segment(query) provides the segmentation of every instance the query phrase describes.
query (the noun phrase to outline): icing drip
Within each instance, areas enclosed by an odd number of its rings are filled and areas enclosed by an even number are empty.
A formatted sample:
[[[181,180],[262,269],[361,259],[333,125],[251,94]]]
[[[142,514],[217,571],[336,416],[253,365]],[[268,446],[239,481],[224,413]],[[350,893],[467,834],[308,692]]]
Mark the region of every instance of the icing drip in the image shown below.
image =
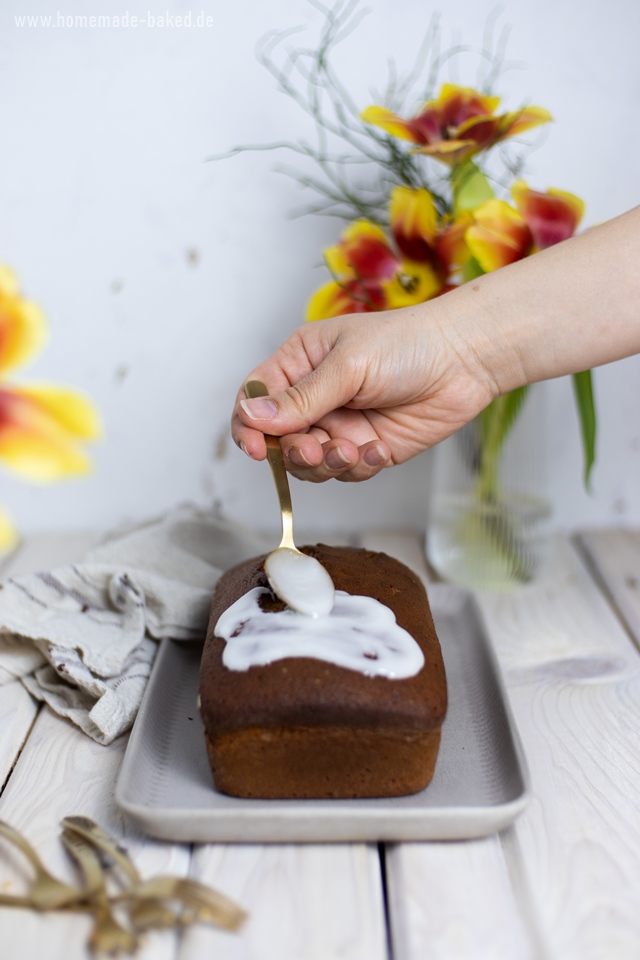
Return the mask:
[[[370,597],[348,595],[343,591],[336,591],[334,607],[330,614],[312,618],[289,609],[277,612],[264,612],[259,605],[259,596],[271,594],[265,587],[256,587],[239,599],[222,614],[215,627],[215,635],[227,641],[222,655],[223,663],[228,669],[242,671],[288,657],[309,657],[329,662],[372,677],[383,676],[392,679],[400,679],[415,675],[424,664],[424,656],[415,639],[397,624],[394,614],[389,608]]]

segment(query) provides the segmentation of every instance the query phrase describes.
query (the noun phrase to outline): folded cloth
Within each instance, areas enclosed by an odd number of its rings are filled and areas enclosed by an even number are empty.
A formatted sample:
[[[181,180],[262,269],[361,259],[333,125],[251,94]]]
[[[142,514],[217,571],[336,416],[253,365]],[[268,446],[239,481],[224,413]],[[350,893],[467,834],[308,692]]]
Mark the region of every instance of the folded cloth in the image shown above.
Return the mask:
[[[179,640],[203,640],[213,588],[223,570],[269,547],[264,539],[221,517],[191,506],[182,506],[164,517],[115,534],[90,551],[82,562],[47,571],[10,578],[0,585],[0,685],[19,678],[32,694],[71,720],[96,741],[106,745],[130,727],[135,718],[157,649],[156,640],[167,637]]]

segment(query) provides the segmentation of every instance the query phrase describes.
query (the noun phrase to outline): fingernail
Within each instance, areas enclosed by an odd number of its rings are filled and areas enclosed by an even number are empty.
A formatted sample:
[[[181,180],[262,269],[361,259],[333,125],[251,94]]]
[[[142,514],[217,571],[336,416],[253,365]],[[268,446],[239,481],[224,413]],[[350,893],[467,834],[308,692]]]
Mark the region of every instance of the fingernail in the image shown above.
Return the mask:
[[[331,469],[340,469],[345,466],[350,464],[352,461],[345,456],[340,447],[336,447],[328,451],[325,457],[325,461]]]
[[[378,444],[373,448],[371,448],[364,453],[364,461],[371,466],[378,466],[387,461],[387,457],[383,449]]]
[[[311,464],[306,457],[300,448],[295,447],[291,447],[288,454],[289,459],[295,466],[311,466]]]
[[[273,401],[266,398],[256,398],[248,400],[241,400],[240,405],[252,420],[266,420],[271,419],[277,415],[278,411],[278,407]]]
[[[247,448],[244,443],[240,440],[239,445],[239,446],[242,451],[245,455],[250,456],[250,455]]]

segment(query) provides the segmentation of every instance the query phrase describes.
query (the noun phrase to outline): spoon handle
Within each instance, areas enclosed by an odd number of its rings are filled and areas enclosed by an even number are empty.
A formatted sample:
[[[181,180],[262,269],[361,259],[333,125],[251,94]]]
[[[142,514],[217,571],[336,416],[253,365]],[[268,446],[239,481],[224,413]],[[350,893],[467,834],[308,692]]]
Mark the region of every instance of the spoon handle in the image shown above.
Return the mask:
[[[271,468],[280,505],[282,525],[282,536],[280,547],[286,547],[296,551],[293,534],[292,504],[289,485],[281,445],[279,438],[265,433],[268,460]],[[249,399],[268,396],[268,391],[264,383],[252,379],[245,384],[245,393]]]

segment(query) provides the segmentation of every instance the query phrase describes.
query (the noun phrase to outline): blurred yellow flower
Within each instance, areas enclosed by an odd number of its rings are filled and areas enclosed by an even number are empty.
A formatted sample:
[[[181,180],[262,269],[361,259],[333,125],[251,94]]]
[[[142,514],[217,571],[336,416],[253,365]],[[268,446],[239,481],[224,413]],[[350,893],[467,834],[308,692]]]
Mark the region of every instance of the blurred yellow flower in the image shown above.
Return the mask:
[[[90,460],[82,446],[85,442],[98,439],[101,432],[99,415],[90,400],[70,388],[44,384],[20,385],[6,382],[6,375],[30,360],[41,350],[48,336],[46,320],[39,308],[21,295],[15,274],[7,267],[0,264],[0,460],[4,466],[28,481],[46,483],[86,474],[90,468]],[[0,510],[0,551],[6,551],[15,545],[18,537],[7,515]]]

